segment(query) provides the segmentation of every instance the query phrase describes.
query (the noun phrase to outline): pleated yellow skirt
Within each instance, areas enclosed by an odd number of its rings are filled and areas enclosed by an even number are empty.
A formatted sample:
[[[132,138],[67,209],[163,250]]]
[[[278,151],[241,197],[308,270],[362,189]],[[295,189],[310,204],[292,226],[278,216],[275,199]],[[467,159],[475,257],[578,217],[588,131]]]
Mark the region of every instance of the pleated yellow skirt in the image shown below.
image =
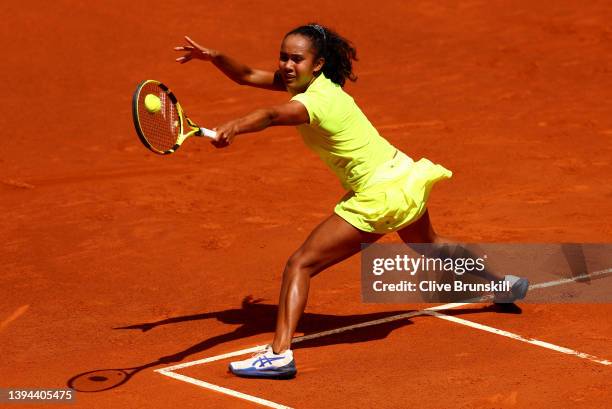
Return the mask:
[[[423,158],[416,162],[402,152],[398,151],[394,158],[378,167],[362,190],[358,192],[350,192],[343,197],[335,207],[334,212],[356,228],[363,231],[383,234],[396,231],[408,225],[422,216],[426,209],[427,202],[431,189],[436,182],[452,177],[452,172],[442,166]]]

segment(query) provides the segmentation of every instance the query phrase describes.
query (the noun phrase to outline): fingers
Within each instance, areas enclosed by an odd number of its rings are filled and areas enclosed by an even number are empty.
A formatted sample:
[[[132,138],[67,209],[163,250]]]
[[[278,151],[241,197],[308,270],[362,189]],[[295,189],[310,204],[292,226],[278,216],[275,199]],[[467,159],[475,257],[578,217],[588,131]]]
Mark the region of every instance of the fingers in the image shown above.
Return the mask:
[[[221,148],[225,148],[225,147],[229,146],[229,142],[225,141],[226,140],[218,141],[212,140],[211,142],[213,146],[214,146],[219,149]]]
[[[183,64],[193,59],[193,50],[194,50],[193,46],[176,46],[175,48],[174,46],[174,51],[181,52],[186,52],[188,53],[184,55],[175,59],[175,61],[181,64]]]
[[[217,132],[214,138],[211,139],[211,144],[217,148],[224,148],[230,145],[231,141],[231,135],[226,132],[225,130],[216,128],[212,129]]]
[[[187,52],[190,57],[186,60],[183,58],[177,58],[176,61],[182,63],[189,61],[191,59],[198,59],[206,61],[212,61],[219,53],[215,50],[209,49],[200,45],[195,42],[189,37],[185,35],[185,39],[190,45],[178,46],[174,47],[174,50],[178,52]]]
[[[194,41],[188,36],[184,36],[185,40],[192,46],[196,48],[202,48],[201,46]]]
[[[229,146],[229,142],[226,138],[216,139],[219,138],[219,136],[218,134],[215,138],[215,139],[211,139],[211,144],[217,148],[223,148]]]
[[[191,54],[188,54],[178,58],[177,57],[175,61],[180,63],[183,64],[189,61],[193,58]]]

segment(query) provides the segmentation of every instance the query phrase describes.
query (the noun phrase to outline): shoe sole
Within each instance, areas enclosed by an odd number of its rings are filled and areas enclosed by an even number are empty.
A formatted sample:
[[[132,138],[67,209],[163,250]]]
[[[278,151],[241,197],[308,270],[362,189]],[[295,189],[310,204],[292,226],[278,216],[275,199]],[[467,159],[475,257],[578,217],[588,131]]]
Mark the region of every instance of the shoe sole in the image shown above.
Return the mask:
[[[261,379],[284,380],[294,379],[297,373],[285,374],[266,374],[262,373],[246,374],[238,373],[230,371],[231,373],[237,377],[255,379]]]
[[[279,371],[256,371],[242,372],[231,369],[233,368],[229,364],[228,368],[229,372],[239,377],[246,378],[274,379],[284,380],[285,379],[291,379],[295,377],[298,371],[294,368],[290,368],[285,370]]]

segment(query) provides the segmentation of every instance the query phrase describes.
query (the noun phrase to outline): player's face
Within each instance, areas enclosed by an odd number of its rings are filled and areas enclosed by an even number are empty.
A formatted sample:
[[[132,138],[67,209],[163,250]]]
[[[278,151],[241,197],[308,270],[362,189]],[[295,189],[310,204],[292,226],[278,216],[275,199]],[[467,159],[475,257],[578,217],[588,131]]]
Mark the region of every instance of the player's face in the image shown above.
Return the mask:
[[[294,34],[286,37],[281,45],[279,64],[279,68],[281,76],[287,89],[294,94],[304,92],[315,78],[316,74],[320,71],[323,65],[323,59],[315,57],[315,51],[312,46],[310,39],[298,34]]]

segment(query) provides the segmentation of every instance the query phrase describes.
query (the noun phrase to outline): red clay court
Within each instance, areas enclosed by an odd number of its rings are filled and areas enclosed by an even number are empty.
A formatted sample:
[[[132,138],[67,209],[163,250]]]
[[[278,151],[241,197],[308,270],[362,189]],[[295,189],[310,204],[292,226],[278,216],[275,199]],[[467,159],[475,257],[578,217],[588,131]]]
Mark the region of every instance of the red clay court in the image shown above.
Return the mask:
[[[285,102],[289,95],[239,87],[206,63],[175,64],[173,47],[187,34],[200,43],[239,57],[254,67],[274,69],[282,35],[294,26],[315,20],[332,27],[353,41],[358,51],[357,82],[346,87],[382,135],[413,158],[427,157],[454,171],[454,178],[435,187],[428,208],[439,233],[468,242],[549,243],[612,242],[612,9],[607,1],[505,1],[271,2],[95,2],[26,0],[1,4],[2,76],[7,93],[1,102],[0,187],[2,262],[0,309],[0,388],[64,388],[72,377],[101,368],[140,368],[125,384],[97,393],[78,392],[74,403],[26,407],[116,408],[337,407],[365,408],[604,408],[612,398],[612,308],[610,304],[520,304],[521,314],[505,313],[483,303],[422,311],[435,305],[363,304],[360,297],[360,257],[354,257],[314,278],[308,307],[298,333],[313,336],[295,344],[298,378],[281,382],[238,379],[225,372],[231,356],[271,340],[280,276],[286,259],[344,194],[334,175],[304,145],[295,129],[280,127],[240,137],[229,149],[217,150],[204,140],[188,140],[176,154],[161,158],[144,149],[133,132],[130,96],[138,82],[149,77],[169,84],[191,117],[208,128],[258,107]]]

